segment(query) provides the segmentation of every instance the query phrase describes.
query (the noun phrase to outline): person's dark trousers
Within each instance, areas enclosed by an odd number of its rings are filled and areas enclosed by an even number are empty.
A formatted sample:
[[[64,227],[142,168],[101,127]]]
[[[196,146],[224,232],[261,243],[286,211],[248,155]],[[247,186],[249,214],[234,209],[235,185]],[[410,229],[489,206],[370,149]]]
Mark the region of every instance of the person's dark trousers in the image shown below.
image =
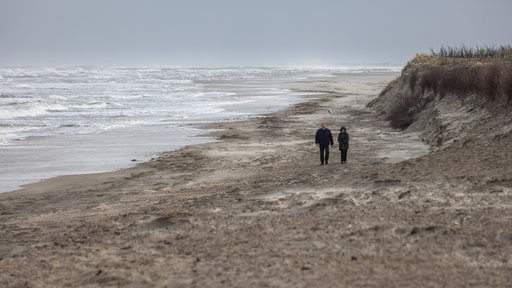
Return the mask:
[[[326,146],[320,145],[320,158],[321,164],[324,164],[324,159],[326,164],[327,164],[329,159],[329,147],[327,144]],[[325,153],[325,157],[324,155]]]
[[[344,149],[339,151],[341,151],[341,163],[346,163],[347,157],[347,152],[349,151]]]

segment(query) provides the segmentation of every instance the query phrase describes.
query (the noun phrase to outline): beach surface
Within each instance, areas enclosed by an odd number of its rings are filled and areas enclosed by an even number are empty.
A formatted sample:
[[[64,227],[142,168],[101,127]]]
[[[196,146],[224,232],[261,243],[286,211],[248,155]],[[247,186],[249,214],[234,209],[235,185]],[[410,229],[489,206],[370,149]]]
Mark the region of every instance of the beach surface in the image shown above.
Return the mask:
[[[188,146],[132,168],[109,173],[58,177],[28,186],[18,191],[0,194],[0,287],[372,287],[506,287],[512,285],[512,179],[510,138],[478,139],[433,150],[420,141],[420,132],[401,132],[392,130],[366,106],[397,75],[373,73],[339,74],[332,79],[296,84],[292,89],[317,93],[306,102],[266,116],[244,121],[208,125],[218,142]],[[341,165],[337,144],[332,148],[329,164],[321,166],[313,135],[324,120],[336,138],[340,125],[347,126],[351,141],[347,164]]]

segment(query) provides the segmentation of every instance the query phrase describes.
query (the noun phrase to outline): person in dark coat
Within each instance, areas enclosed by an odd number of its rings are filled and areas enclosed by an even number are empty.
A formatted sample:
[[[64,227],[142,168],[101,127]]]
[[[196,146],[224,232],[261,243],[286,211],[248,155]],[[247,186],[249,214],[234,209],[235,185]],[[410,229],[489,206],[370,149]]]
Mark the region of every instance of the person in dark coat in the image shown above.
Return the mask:
[[[346,131],[345,125],[340,128],[340,132],[338,136],[339,149],[341,152],[341,164],[345,164],[347,159],[347,154],[349,147],[349,135]]]
[[[326,124],[325,123],[321,123],[321,128],[317,130],[315,137],[315,142],[318,147],[319,145],[320,151],[320,157],[321,165],[328,164],[329,156],[329,143],[332,147],[333,145],[333,138],[332,134],[330,130],[326,128]]]

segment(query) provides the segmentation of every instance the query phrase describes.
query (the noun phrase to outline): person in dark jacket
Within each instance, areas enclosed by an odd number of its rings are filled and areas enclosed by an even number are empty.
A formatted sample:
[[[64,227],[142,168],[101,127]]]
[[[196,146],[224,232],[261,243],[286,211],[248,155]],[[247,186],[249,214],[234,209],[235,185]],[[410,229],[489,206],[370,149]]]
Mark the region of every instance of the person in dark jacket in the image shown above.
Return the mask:
[[[325,159],[325,164],[328,164],[329,156],[329,143],[332,147],[333,145],[333,138],[332,134],[330,130],[326,128],[326,124],[325,123],[321,123],[321,128],[317,130],[315,137],[315,142],[318,147],[319,145],[320,151],[320,157],[321,165],[324,165],[324,161]]]
[[[349,147],[349,135],[346,131],[345,125],[340,128],[340,132],[338,136],[339,149],[341,152],[341,164],[345,164],[347,159],[347,154]]]

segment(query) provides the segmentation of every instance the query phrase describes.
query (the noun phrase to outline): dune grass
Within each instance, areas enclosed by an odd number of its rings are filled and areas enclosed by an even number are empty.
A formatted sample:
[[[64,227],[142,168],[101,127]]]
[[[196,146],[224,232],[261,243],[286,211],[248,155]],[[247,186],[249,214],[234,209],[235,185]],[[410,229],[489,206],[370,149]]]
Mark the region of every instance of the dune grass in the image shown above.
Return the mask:
[[[433,92],[442,98],[449,94],[454,95],[460,98],[465,98],[472,95],[477,95],[483,97],[487,100],[492,101],[502,99],[509,103],[512,99],[512,67],[499,63],[494,63],[480,64],[474,65],[461,64],[447,67],[434,67],[428,68],[415,72],[417,80],[417,86],[421,93]]]
[[[470,47],[463,46],[459,47],[451,47],[453,46],[442,47],[437,51],[431,48],[431,52],[433,56],[447,58],[476,58],[495,57],[501,55],[506,51],[512,48],[512,47],[508,45],[506,46],[486,46],[478,47],[480,46]]]
[[[427,95],[435,95],[441,99],[448,95],[453,95],[463,100],[471,96],[481,97],[484,102],[491,103],[498,102],[508,106],[512,101],[512,63],[510,57],[512,50],[509,45],[500,47],[470,48],[463,47],[459,48],[441,48],[438,53],[433,51],[431,55],[418,55],[406,65],[399,81],[404,81],[400,92],[395,97],[395,101],[386,114],[386,118],[393,128],[404,129],[414,122],[416,116],[428,102],[426,101]],[[386,87],[386,93],[392,89]]]

